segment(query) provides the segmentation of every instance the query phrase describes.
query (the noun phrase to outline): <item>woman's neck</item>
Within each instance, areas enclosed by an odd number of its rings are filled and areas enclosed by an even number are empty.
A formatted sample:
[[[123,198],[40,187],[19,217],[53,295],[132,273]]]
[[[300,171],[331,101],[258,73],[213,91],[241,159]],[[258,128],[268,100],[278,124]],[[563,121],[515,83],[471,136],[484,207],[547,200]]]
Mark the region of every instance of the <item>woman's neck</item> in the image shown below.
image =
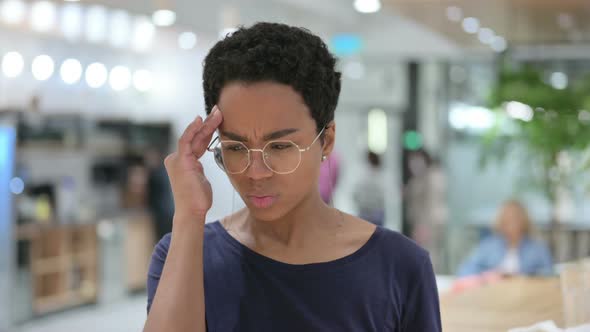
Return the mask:
[[[508,248],[513,249],[517,249],[520,245],[523,239],[521,238],[515,238],[513,239],[507,238],[507,242]]]
[[[340,219],[336,218],[338,212],[324,203],[320,196],[319,192],[315,192],[310,196],[306,197],[299,205],[294,208],[287,214],[276,220],[270,221],[264,221],[258,220],[248,212],[244,224],[245,228],[251,235],[257,246],[276,245],[288,248],[300,248],[305,246],[316,235],[329,233],[337,230]]]

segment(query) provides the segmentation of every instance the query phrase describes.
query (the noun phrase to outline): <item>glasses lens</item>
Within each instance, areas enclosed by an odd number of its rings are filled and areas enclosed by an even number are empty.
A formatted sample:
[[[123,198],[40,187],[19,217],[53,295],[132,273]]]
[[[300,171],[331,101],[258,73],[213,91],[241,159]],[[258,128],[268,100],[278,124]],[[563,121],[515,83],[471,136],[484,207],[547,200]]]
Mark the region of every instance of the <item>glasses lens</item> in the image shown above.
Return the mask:
[[[298,147],[293,142],[287,141],[274,141],[276,142],[271,142],[266,145],[264,151],[264,160],[267,166],[273,171],[280,174],[289,173],[293,172],[299,165],[301,158],[301,154]]]
[[[224,168],[226,172],[234,174],[243,172],[248,166],[249,162],[248,151],[247,147],[241,142],[234,142],[228,141],[226,142],[220,142],[219,148],[221,151],[221,155]]]
[[[217,143],[215,147],[212,150],[212,151],[214,155],[214,159],[219,168],[223,170],[224,171],[226,171],[225,168],[223,160],[222,152],[221,150],[220,143]]]

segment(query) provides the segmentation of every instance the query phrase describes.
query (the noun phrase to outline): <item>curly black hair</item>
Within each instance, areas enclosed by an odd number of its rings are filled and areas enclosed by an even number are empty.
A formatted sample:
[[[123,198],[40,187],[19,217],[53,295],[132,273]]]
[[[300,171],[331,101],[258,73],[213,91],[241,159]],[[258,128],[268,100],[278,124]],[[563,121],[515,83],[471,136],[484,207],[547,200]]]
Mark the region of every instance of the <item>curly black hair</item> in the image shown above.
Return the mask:
[[[316,123],[318,131],[333,120],[341,88],[341,73],[336,70],[336,59],[329,51],[325,43],[317,36],[303,28],[289,26],[284,24],[261,22],[247,28],[243,27],[215,44],[204,60],[203,81],[205,108],[208,115],[218,102],[223,87],[232,82],[254,83],[268,81],[289,85],[302,96]]]

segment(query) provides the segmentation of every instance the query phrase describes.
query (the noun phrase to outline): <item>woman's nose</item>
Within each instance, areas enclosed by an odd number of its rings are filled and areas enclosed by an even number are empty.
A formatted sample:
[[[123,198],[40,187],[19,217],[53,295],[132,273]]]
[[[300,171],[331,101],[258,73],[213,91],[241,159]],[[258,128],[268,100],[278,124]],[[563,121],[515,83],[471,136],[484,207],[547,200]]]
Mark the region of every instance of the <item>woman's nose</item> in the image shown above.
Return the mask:
[[[263,152],[259,150],[255,150],[250,152],[250,164],[247,170],[246,169],[247,174],[251,179],[256,180],[266,178],[272,176],[273,172],[268,168],[264,161]]]

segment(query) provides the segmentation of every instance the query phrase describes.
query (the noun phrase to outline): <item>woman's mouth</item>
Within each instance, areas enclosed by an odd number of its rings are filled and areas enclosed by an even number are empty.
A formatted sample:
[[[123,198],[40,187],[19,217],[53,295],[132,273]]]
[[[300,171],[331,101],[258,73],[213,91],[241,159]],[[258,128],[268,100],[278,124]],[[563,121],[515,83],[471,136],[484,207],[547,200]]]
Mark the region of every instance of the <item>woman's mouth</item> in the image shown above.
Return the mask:
[[[260,209],[264,209],[268,208],[272,206],[276,200],[276,196],[266,196],[250,195],[248,197],[250,201],[255,207]]]

